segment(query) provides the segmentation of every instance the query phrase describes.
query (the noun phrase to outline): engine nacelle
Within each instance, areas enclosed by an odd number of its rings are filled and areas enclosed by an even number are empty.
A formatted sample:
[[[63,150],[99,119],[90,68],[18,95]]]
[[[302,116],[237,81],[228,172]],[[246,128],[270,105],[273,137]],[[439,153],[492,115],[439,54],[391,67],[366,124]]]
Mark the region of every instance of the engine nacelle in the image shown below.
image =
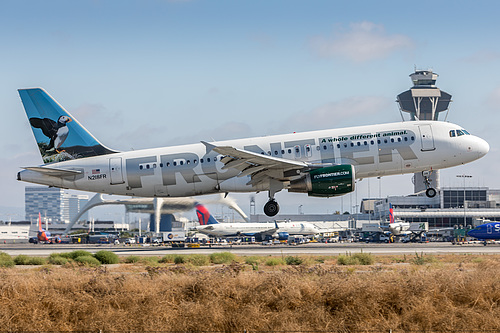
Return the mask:
[[[343,165],[339,165],[312,170],[303,177],[297,180],[291,181],[288,191],[293,192],[308,193],[309,196],[327,197],[344,195],[345,194],[354,191],[355,185],[355,172],[353,166],[348,164]]]

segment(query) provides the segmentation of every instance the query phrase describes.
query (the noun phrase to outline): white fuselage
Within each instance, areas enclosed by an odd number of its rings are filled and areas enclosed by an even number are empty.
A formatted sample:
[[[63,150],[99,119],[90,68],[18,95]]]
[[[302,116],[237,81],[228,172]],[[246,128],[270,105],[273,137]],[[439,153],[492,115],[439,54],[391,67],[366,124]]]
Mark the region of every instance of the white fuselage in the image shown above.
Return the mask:
[[[413,121],[298,133],[215,142],[219,146],[229,146],[282,159],[327,165],[336,164],[350,164],[354,166],[356,178],[374,177],[409,173],[446,168],[471,162],[485,155],[489,149],[488,144],[480,138],[472,135],[450,136],[450,131],[460,129],[458,125],[436,121]],[[79,175],[56,177],[30,170],[22,170],[18,176],[20,180],[57,187],[110,194],[147,197],[167,197],[190,196],[222,192],[249,192],[270,190],[263,185],[252,186],[249,182],[250,176],[236,177],[240,171],[230,168],[222,169],[221,155],[213,151],[208,151],[203,143],[187,145],[123,152],[55,163],[45,166],[52,168],[79,171]]]
[[[271,222],[255,223],[249,222],[251,223],[222,223],[206,225],[196,227],[197,231],[209,235],[219,237],[223,237],[243,235],[252,235],[260,233],[266,233],[266,231],[274,231],[269,234],[271,236],[276,233],[283,232],[287,233],[290,235],[313,235],[318,234],[322,231],[312,223],[302,222],[277,222],[278,228],[276,228],[276,224]]]

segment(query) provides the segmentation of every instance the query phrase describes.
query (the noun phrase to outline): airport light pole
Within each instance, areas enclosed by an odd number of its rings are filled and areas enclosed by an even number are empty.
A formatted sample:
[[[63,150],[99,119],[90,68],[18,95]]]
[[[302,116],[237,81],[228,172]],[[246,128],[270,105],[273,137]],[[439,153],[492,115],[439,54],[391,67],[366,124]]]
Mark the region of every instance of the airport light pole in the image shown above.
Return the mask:
[[[456,177],[461,178],[463,178],[463,192],[464,194],[463,199],[464,217],[464,229],[466,229],[466,224],[467,226],[466,219],[466,205],[465,207],[466,191],[465,182],[466,178],[472,178],[472,176],[470,175],[463,174],[459,175],[456,175]]]

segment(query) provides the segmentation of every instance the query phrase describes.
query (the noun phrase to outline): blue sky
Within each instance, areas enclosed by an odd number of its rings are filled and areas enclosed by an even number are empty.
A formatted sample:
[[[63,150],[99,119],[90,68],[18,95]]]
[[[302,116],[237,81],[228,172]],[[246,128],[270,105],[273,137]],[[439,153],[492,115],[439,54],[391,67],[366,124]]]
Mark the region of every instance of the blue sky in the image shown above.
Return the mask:
[[[492,150],[485,158],[468,165],[442,171],[442,186],[462,186],[455,174],[466,173],[474,175],[469,184],[500,188],[497,166],[500,161],[497,141],[500,95],[500,48],[497,35],[500,28],[498,17],[500,4],[494,1],[420,1],[416,3],[388,1],[177,1],[155,0],[133,1],[96,1],[3,1],[0,16],[0,111],[4,119],[0,124],[0,198],[2,207],[24,207],[24,184],[14,180],[19,167],[40,164],[41,160],[16,89],[39,86],[44,88],[103,143],[111,148],[125,150],[234,138],[397,121],[401,119],[395,101],[397,94],[411,87],[409,75],[415,67],[422,69],[432,68],[439,74],[438,87],[454,95],[448,119],[489,141]],[[303,211],[325,213],[339,209],[340,199],[313,199],[303,195],[280,193],[276,196],[284,212],[295,213],[299,204],[304,204]],[[412,188],[410,175],[382,178],[382,195],[411,193]],[[359,185],[358,199],[371,195],[379,195],[378,180],[363,180]],[[248,195],[236,195],[242,207],[248,211]],[[263,193],[256,196],[259,209],[267,199]],[[10,208],[2,208],[9,215]]]

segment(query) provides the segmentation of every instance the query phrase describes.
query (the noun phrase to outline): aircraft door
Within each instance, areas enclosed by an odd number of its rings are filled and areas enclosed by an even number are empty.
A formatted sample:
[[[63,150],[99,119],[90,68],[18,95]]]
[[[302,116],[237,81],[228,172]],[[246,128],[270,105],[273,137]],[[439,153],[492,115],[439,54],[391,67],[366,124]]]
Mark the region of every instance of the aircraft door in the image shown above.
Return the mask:
[[[421,143],[422,146],[421,151],[431,151],[435,150],[435,146],[433,136],[431,125],[420,125],[419,128],[420,133]]]
[[[492,231],[493,229],[491,224],[487,224],[487,234],[492,234]]]
[[[110,183],[111,185],[118,184],[123,184],[124,180],[122,170],[122,159],[123,158],[120,157],[116,158],[110,158],[109,161],[110,179]]]

